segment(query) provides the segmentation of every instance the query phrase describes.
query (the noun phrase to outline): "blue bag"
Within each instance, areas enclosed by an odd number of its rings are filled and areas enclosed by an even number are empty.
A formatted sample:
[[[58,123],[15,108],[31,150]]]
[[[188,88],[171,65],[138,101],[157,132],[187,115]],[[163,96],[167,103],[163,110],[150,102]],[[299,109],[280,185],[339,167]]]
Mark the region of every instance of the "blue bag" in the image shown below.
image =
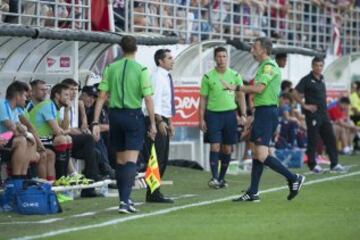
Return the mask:
[[[17,190],[15,194],[15,199],[16,205],[15,209],[18,213],[27,215],[42,214],[52,214],[62,212],[61,208],[56,195],[54,191],[51,190],[51,185],[47,183],[44,183],[31,180],[24,180],[22,188]]]
[[[23,186],[24,179],[12,179],[10,178],[5,181],[4,187],[4,191],[1,197],[0,205],[1,205],[2,210],[6,212],[13,211],[16,207],[15,194],[18,190],[22,188]]]

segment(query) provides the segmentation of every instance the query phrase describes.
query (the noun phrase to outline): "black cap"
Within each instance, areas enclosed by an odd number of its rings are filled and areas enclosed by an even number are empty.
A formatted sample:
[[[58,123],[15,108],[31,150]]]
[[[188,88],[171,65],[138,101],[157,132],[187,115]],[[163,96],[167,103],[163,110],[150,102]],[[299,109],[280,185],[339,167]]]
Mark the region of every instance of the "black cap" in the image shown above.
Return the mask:
[[[82,89],[82,93],[85,93],[91,96],[97,97],[98,96],[98,92],[96,87],[94,86],[84,86]]]

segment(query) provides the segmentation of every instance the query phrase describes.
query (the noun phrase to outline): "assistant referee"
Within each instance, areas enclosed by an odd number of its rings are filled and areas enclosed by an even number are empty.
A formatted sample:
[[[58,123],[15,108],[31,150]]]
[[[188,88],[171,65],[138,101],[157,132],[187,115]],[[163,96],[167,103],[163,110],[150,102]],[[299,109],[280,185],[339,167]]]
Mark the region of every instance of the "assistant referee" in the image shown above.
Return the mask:
[[[137,212],[129,199],[136,174],[136,163],[139,152],[142,148],[144,139],[145,127],[144,116],[141,109],[143,97],[150,119],[149,136],[154,140],[157,131],[155,125],[154,108],[152,98],[153,92],[148,69],[135,61],[135,54],[137,50],[136,38],[130,36],[124,36],[121,40],[120,45],[123,51],[124,55],[121,59],[109,65],[104,71],[103,78],[99,86],[100,93],[95,108],[93,127],[93,134],[97,140],[100,136],[100,129],[98,125],[99,117],[102,108],[109,95],[109,124],[110,144],[116,149],[116,178],[120,201],[120,205],[118,211],[125,214]]]

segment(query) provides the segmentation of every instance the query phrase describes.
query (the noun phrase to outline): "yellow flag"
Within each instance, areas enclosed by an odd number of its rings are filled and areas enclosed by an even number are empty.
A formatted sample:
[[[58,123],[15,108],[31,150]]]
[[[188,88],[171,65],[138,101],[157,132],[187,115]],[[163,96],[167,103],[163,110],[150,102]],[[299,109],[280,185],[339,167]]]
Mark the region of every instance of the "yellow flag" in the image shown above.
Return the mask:
[[[154,144],[153,144],[151,148],[150,160],[149,158],[148,163],[148,164],[145,175],[145,180],[150,189],[151,193],[153,193],[155,189],[159,188],[161,179],[160,176],[159,169],[156,152]]]

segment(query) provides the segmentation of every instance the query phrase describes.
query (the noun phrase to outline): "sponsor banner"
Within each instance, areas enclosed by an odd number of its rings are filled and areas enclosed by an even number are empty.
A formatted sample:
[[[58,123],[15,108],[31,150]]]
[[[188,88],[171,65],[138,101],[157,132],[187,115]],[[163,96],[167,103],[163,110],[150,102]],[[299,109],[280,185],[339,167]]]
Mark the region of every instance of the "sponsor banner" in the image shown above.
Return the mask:
[[[46,72],[54,74],[55,73],[65,74],[72,73],[72,66],[73,62],[71,56],[50,56],[46,57]]]
[[[199,107],[200,101],[199,86],[180,86],[175,88],[175,96],[176,114],[172,119],[174,126],[190,126],[195,127],[199,126]]]

